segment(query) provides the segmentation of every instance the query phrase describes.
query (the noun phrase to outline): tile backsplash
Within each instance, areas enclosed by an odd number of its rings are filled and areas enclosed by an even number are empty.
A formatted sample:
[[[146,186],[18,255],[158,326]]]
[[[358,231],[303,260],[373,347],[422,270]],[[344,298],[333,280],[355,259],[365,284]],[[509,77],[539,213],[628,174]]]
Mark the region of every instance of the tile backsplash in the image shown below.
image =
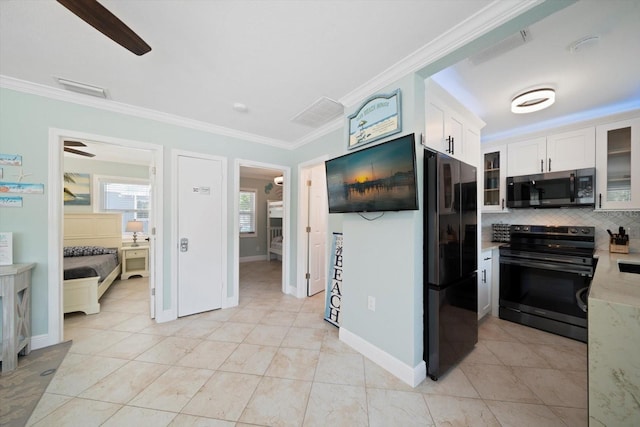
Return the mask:
[[[595,211],[591,208],[560,208],[556,209],[513,209],[506,213],[482,213],[482,241],[492,241],[492,223],[512,224],[592,226],[596,227],[596,247],[600,250],[609,250],[609,236],[606,230],[609,229],[616,234],[618,229],[622,225],[630,236],[630,252],[640,252],[640,211]]]

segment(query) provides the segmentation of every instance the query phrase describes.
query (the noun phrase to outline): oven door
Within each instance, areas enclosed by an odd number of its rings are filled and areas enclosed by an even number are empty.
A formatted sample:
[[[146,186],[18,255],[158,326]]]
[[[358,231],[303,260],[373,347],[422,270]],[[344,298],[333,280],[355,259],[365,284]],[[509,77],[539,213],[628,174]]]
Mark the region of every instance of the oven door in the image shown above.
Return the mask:
[[[500,255],[500,307],[573,325],[586,328],[587,324],[586,315],[579,297],[581,291],[590,285],[593,273],[593,267],[574,264],[569,264],[510,257]]]

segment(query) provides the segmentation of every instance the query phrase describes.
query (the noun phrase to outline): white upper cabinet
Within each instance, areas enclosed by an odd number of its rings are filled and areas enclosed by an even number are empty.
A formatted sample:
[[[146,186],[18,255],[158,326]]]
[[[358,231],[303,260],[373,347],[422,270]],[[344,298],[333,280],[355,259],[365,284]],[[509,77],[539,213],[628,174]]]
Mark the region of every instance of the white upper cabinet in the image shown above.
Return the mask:
[[[508,176],[516,176],[577,169],[595,167],[595,127],[591,127],[572,131],[508,144],[507,166],[508,170]]]
[[[472,165],[477,166],[480,159],[480,130],[485,124],[465,108],[447,92],[429,78],[425,83],[425,142],[426,146]]]
[[[579,130],[552,135],[547,138],[547,172],[559,171],[576,169],[591,168],[595,167],[595,127],[590,127]]]
[[[507,152],[507,166],[508,176],[514,176],[544,173],[544,159],[546,156],[546,137],[531,139],[508,144]]]
[[[636,118],[598,126],[596,130],[596,209],[640,209],[640,118]]]

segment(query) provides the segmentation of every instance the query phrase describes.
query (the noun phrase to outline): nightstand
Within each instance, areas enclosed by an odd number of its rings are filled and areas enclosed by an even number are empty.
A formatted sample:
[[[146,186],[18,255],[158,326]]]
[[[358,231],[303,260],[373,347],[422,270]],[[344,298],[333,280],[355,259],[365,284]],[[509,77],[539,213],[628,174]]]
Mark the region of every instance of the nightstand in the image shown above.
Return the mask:
[[[139,246],[135,247],[122,247],[122,265],[121,280],[125,280],[133,276],[149,277],[149,246]]]

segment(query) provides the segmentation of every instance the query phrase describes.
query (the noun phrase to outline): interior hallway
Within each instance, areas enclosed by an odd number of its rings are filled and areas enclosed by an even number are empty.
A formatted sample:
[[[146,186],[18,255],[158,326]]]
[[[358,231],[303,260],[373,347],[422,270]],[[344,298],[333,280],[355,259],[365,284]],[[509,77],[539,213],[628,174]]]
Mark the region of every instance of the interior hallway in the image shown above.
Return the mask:
[[[204,313],[157,325],[148,318],[147,279],[131,279],[115,283],[101,300],[102,310],[98,315],[71,314],[65,320],[65,338],[74,340],[71,348],[27,425],[46,426],[197,426],[427,426],[431,425],[482,426],[587,426],[587,361],[585,344],[490,317],[480,325],[480,342],[462,364],[435,383],[429,379],[413,389],[338,340],[338,329],[323,320],[324,292],[306,300],[281,294],[280,262],[243,263],[240,270],[240,305],[235,308]]]

